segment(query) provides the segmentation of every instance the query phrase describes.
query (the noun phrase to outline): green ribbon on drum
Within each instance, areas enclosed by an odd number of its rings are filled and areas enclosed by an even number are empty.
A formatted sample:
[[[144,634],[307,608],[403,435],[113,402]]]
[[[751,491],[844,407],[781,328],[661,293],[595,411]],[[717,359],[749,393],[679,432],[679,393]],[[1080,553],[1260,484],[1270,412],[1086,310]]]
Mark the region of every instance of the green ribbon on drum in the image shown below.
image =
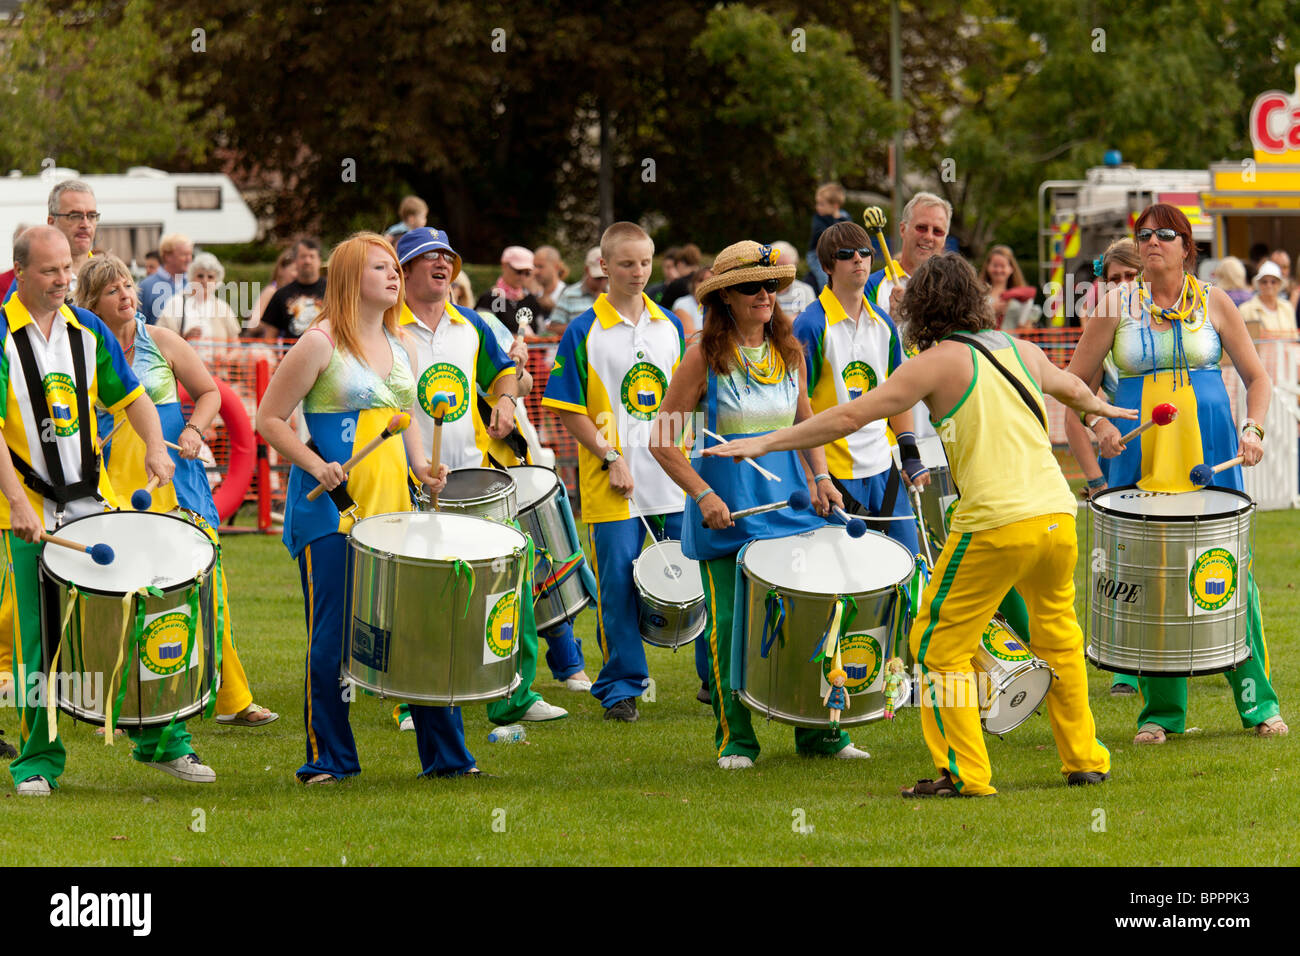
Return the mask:
[[[476,578],[472,565],[462,559],[457,558],[452,562],[452,576],[444,582],[441,593],[445,594],[449,585],[451,586],[453,607],[457,588],[461,580],[465,580],[467,584],[467,590],[465,606],[460,617],[464,618],[468,616],[474,591]]]
[[[842,635],[847,633],[858,613],[857,603],[852,595],[842,595],[833,601],[826,628],[820,638],[810,662],[817,662],[829,657],[833,659]],[[825,645],[834,631],[834,638],[829,648]]]

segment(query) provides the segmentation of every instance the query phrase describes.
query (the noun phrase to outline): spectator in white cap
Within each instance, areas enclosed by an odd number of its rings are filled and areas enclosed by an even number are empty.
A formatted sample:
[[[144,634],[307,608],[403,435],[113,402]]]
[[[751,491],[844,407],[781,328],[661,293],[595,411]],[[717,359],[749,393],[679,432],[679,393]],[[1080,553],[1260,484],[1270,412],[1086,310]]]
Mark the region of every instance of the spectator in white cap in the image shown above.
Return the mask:
[[[539,320],[543,310],[540,302],[528,289],[535,267],[534,256],[531,250],[521,246],[509,246],[503,252],[501,258],[501,275],[491,288],[482,294],[476,302],[475,309],[490,312],[508,328],[512,335],[521,333],[517,317],[519,310],[526,307],[533,321]]]
[[[776,298],[782,310],[787,316],[796,317],[817,298],[817,294],[809,284],[796,278],[787,288],[777,294]],[[786,241],[776,241],[771,244],[774,249],[779,250],[782,261],[799,263],[800,259],[793,245]]]
[[[1248,323],[1258,321],[1263,334],[1274,337],[1294,337],[1297,333],[1296,313],[1291,303],[1279,297],[1283,282],[1281,269],[1276,262],[1265,260],[1260,266],[1253,280],[1257,295],[1240,306],[1241,317]]]
[[[547,334],[562,334],[566,326],[575,318],[581,315],[593,306],[598,296],[608,290],[608,278],[602,267],[599,247],[593,247],[586,254],[582,280],[567,286],[556,301],[555,307],[551,312],[546,328]]]

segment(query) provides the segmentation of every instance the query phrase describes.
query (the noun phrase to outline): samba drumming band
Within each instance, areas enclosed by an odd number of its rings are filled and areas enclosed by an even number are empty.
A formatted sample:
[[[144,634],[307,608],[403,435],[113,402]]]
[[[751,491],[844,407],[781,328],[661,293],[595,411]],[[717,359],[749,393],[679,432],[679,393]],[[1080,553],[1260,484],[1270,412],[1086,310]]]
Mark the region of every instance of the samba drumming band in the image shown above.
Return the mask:
[[[751,541],[783,538],[826,526],[823,518],[809,511],[781,508],[732,520],[731,511],[779,502],[794,489],[806,487],[822,514],[844,502],[831,483],[813,481],[825,468],[825,453],[817,446],[804,456],[806,470],[794,451],[761,456],[761,465],[781,480],[771,483],[759,472],[730,461],[693,456],[688,464],[677,448],[687,421],[693,414],[712,432],[730,439],[768,432],[809,416],[812,408],[800,384],[805,360],[789,320],[777,306],[776,294],[795,279],[795,263],[778,264],[779,252],[747,240],[724,249],[715,259],[712,276],[699,284],[697,294],[704,307],[702,340],[690,347],[670,386],[658,420],[653,451],[656,460],[689,498],[683,523],[682,549],[686,557],[699,561],[708,613],[709,682],[715,718],[715,742],[718,764],[723,769],[750,768],[760,752],[749,709],[734,695],[733,622],[739,612],[737,554]],[[842,729],[796,726],[796,748],[800,753],[865,758]],[[700,448],[707,438],[697,425],[695,440]]]
[[[258,410],[258,429],[275,450],[292,462],[284,526],[284,543],[299,563],[309,636],[304,707],[307,758],[296,774],[306,784],[332,783],[361,771],[348,715],[350,688],[340,687],[343,647],[351,644],[352,596],[348,535],[358,518],[411,511],[407,469],[434,491],[442,490],[446,468],[432,474],[419,446],[418,432],[408,428],[397,442],[391,434],[346,473],[341,465],[374,439],[384,437],[396,413],[409,413],[416,401],[416,383],[398,325],[402,302],[402,273],[392,247],[378,234],[360,233],[337,245],[330,257],[330,277],[322,313],[282,360]],[[411,705],[422,776],[452,776],[479,773],[465,743],[460,708]],[[301,442],[287,421],[301,400],[312,444]],[[318,483],[331,493],[312,500],[308,495]]]
[[[98,400],[113,413],[124,411],[145,444],[144,466],[148,477],[165,487],[173,472],[154,407],[127,363],[114,337],[95,315],[65,303],[73,275],[70,248],[63,234],[49,226],[25,231],[15,243],[16,291],[3,306],[3,355],[0,359],[0,390],[4,391],[0,451],[0,525],[5,531],[6,559],[12,573],[6,575],[0,617],[12,630],[22,748],[9,770],[21,795],[47,796],[64,769],[67,752],[48,719],[40,687],[42,628],[38,573],[44,530],[78,518],[101,513],[117,503],[97,451],[96,421],[91,411]],[[156,752],[169,728],[155,727],[132,731],[139,759],[154,758],[153,765],[168,772],[198,770],[184,731],[174,732],[167,753]],[[205,766],[207,780],[216,776]],[[182,755],[164,760],[172,751]]]
[[[138,310],[134,283],[124,262],[111,253],[89,260],[79,272],[77,296],[79,306],[95,313],[116,338],[133,371],[158,412],[164,439],[180,447],[171,454],[175,469],[172,482],[153,493],[149,510],[161,513],[181,512],[219,546],[217,530],[220,520],[201,458],[203,432],[215,420],[221,400],[216,383],[191,345],[171,330],[149,326]],[[221,609],[221,677],[215,706],[217,723],[230,726],[260,726],[277,720],[279,715],[255,704],[233,638],[227,586],[218,546],[216,571]],[[119,496],[145,486],[148,480],[142,469],[144,444],[120,411],[116,417],[100,411],[99,433],[106,437],[102,451],[110,482]],[[186,389],[195,405],[188,423],[183,416],[177,382]]]
[[[1160,404],[1174,404],[1178,417],[1123,447],[1119,441],[1133,426],[1090,416],[1083,422],[1097,433],[1102,456],[1109,459],[1106,480],[1111,490],[1131,486],[1151,495],[1192,493],[1198,484],[1243,492],[1241,469],[1237,463],[1199,482],[1193,480],[1193,469],[1243,459],[1241,464],[1254,465],[1263,457],[1263,429],[1257,423],[1266,416],[1273,388],[1238,310],[1222,290],[1205,286],[1194,277],[1196,250],[1187,216],[1175,206],[1157,203],[1144,210],[1134,225],[1143,269],[1138,282],[1110,292],[1086,326],[1069,368],[1088,381],[1097,376],[1108,353],[1119,373],[1115,402],[1140,409],[1146,422]],[[1272,683],[1258,592],[1252,571],[1253,555],[1220,548],[1219,572],[1212,575],[1218,594],[1195,594],[1203,551],[1181,575],[1191,583],[1193,601],[1204,610],[1245,605],[1248,658],[1225,671],[1243,727],[1268,737],[1287,733]],[[1167,734],[1185,731],[1188,681],[1183,677],[1160,677],[1158,665],[1138,678],[1144,702],[1135,743],[1164,743]],[[1246,387],[1247,416],[1238,436],[1220,366],[1225,350]],[[1212,508],[1188,503],[1194,514],[1213,517]]]
[[[920,613],[912,625],[910,643],[922,675],[922,729],[938,775],[902,792],[907,796],[972,796],[996,793],[980,723],[973,660],[985,626],[1011,587],[1021,591],[1034,621],[1030,647],[1057,672],[1047,697],[1049,719],[1068,784],[1098,783],[1109,776],[1109,754],[1097,739],[1088,701],[1082,634],[1075,616],[1073,573],[1077,555],[1074,499],[1055,460],[1047,433],[1043,390],[1078,410],[1128,418],[1135,414],[1103,404],[1083,383],[1053,366],[1036,346],[993,332],[993,312],[972,267],[958,256],[940,255],[924,262],[911,277],[901,304],[909,342],[920,350],[885,382],[859,398],[780,431],[706,449],[707,456],[754,457],[785,449],[818,447],[924,400],[937,424],[962,497],[952,519],[952,529],[922,597]]]
[[[604,661],[591,692],[605,708],[605,718],[630,722],[639,718],[636,702],[649,685],[648,664],[639,628],[632,569],[646,536],[645,521],[655,523],[655,537],[680,538],[683,497],[650,453],[651,424],[684,352],[684,332],[678,317],[661,309],[643,291],[651,273],[654,245],[644,231],[631,222],[612,224],[601,237],[601,268],[609,275],[609,292],[600,294],[592,308],[570,323],[561,340],[542,404],[554,411],[579,444],[579,472],[583,518],[588,527],[590,551],[599,592],[597,633]]]

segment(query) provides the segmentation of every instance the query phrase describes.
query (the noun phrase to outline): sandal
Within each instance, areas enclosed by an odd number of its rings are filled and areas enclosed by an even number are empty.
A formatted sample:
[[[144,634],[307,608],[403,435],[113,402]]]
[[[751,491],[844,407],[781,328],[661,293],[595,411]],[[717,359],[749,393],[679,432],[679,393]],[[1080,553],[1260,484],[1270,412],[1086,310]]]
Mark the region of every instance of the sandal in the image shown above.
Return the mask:
[[[1132,742],[1135,744],[1164,744],[1167,740],[1167,735],[1165,729],[1156,724],[1152,723],[1147,723],[1142,726]]]
[[[219,725],[252,727],[265,725],[278,719],[279,715],[262,706],[255,703],[251,703],[237,714],[229,715],[217,715],[216,721]]]
[[[1255,726],[1255,734],[1260,737],[1286,736],[1289,732],[1289,728],[1280,715],[1276,715]]]
[[[918,781],[913,788],[901,788],[900,793],[904,798],[916,798],[937,796],[942,797],[959,797],[964,796],[957,789],[948,772],[944,771],[942,775],[936,780],[924,779]]]
[[[338,783],[339,778],[327,773],[320,773],[304,778],[299,778],[303,784],[307,786]]]

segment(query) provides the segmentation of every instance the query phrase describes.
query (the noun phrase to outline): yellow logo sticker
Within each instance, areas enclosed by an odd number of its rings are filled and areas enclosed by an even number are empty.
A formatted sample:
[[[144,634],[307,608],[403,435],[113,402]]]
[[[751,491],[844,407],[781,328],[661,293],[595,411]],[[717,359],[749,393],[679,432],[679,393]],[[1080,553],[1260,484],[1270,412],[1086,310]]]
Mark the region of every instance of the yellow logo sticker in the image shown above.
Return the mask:
[[[1218,610],[1230,602],[1235,592],[1237,581],[1237,563],[1231,552],[1223,548],[1212,548],[1202,553],[1193,563],[1189,578],[1189,589],[1192,600],[1199,608],[1209,611]]]
[[[140,659],[143,666],[148,672],[159,677],[171,676],[188,668],[191,663],[185,660],[185,652],[189,639],[189,615],[180,611],[172,611],[157,616],[145,626],[141,642]]]
[[[439,392],[445,392],[450,398],[450,407],[443,418],[444,424],[456,421],[465,415],[472,398],[468,381],[464,373],[456,366],[450,363],[440,362],[431,366],[421,374],[418,384],[417,393],[419,404],[426,414],[433,418],[434,410],[433,396]]]
[[[862,693],[870,689],[880,675],[882,664],[882,649],[878,641],[868,633],[857,632],[842,636],[839,644],[842,665],[847,675],[844,688],[850,695]],[[822,675],[828,686],[830,682],[828,676],[834,665],[833,658],[829,655],[822,660]]]
[[[497,596],[488,613],[485,628],[485,641],[484,664],[490,664],[510,657],[516,643],[517,607],[517,593],[512,591]]]
[[[991,620],[986,627],[982,636],[982,643],[991,655],[1000,660],[1010,662],[1019,662],[1031,659],[1033,655],[1025,643],[996,620]]]
[[[63,373],[51,372],[45,376],[42,382],[45,394],[49,407],[55,434],[60,437],[68,437],[76,434],[78,430],[77,395],[75,383],[71,377]]]

